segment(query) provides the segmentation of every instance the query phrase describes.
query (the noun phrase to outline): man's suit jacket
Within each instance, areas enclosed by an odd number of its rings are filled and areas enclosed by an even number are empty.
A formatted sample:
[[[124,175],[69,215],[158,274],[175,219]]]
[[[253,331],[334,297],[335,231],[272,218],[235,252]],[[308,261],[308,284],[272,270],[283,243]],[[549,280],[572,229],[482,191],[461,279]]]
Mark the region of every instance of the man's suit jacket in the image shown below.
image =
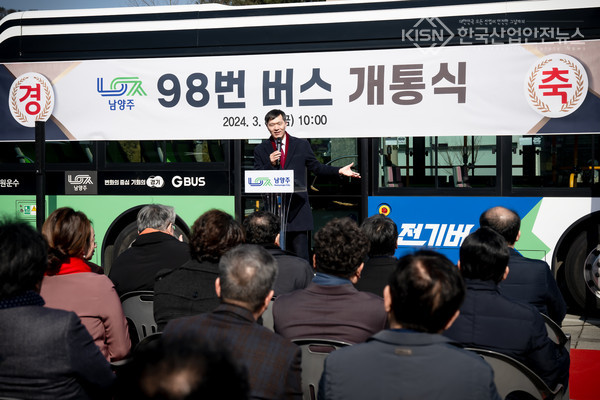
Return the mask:
[[[314,276],[314,268],[304,259],[296,256],[292,253],[282,250],[278,245],[262,245],[277,261],[278,268],[278,272],[274,287],[275,297],[290,292],[307,287],[311,282]]]
[[[566,304],[559,289],[556,281],[547,263],[541,260],[535,260],[524,257],[515,250],[510,247],[509,272],[506,280],[502,281],[499,285],[500,293],[513,300],[527,303],[533,305],[542,313],[546,314],[558,324],[560,325],[566,314]]]
[[[460,315],[454,323],[444,334],[448,337],[466,346],[485,348],[506,354],[522,362],[534,371],[551,387],[555,387],[557,383],[567,384],[570,364],[569,354],[564,347],[556,344],[549,339],[544,320],[538,310],[530,305],[513,301],[500,294],[494,282],[469,279],[465,279],[467,290],[465,299],[460,311]]]
[[[274,300],[273,307],[274,331],[289,339],[306,338],[327,338],[352,343],[359,343],[364,341],[373,334],[385,328],[387,322],[387,318],[382,298],[371,293],[358,291],[351,283],[332,286],[318,285],[313,282],[307,288],[279,296]]]
[[[28,399],[89,399],[91,392],[99,398],[102,393],[107,394],[115,378],[110,366],[75,313],[33,305],[0,309],[0,396]]]
[[[319,387],[318,398],[324,400],[349,400],[424,399],[499,400],[492,369],[479,355],[462,349],[445,337],[437,334],[391,330],[384,330],[369,338],[367,342],[339,349],[333,352],[326,358],[324,370]]]
[[[173,320],[168,323],[163,335],[163,340],[202,340],[218,346],[222,346],[230,351],[233,359],[238,360],[247,370],[250,387],[250,398],[255,399],[302,399],[301,374],[301,355],[299,347],[256,323],[251,312],[244,308],[229,304],[223,303],[212,312],[195,316]]]
[[[131,246],[117,257],[113,263],[109,272],[109,277],[113,282],[119,296],[132,291],[145,290],[154,290],[155,277],[158,271],[164,269],[175,269],[191,259],[189,245],[168,234],[161,232],[152,232],[138,236]]]
[[[379,296],[382,297],[384,287],[388,284],[391,273],[395,271],[398,261],[398,259],[393,256],[382,256],[370,258],[366,261],[359,280],[354,286],[360,291],[370,292]]]
[[[288,143],[285,163],[283,169],[288,170],[294,170],[295,188],[307,188],[307,169],[317,175],[335,176],[339,176],[339,167],[334,167],[322,164],[317,160],[308,141],[304,139],[297,138],[287,134]],[[307,192],[304,191],[292,194],[291,203],[289,209],[287,231],[308,231],[313,229],[313,220]],[[269,155],[274,151],[271,137],[255,147],[254,154],[254,169],[259,170],[271,170],[280,168],[272,165],[269,159]]]

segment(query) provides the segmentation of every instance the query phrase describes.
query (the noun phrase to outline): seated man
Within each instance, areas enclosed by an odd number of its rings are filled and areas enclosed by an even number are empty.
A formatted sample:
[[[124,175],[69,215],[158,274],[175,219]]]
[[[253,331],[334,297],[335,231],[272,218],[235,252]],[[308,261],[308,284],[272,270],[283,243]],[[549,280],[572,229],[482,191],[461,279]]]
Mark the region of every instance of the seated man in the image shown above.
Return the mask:
[[[274,289],[275,297],[281,294],[291,292],[298,289],[302,289],[308,286],[314,277],[314,271],[310,264],[304,259],[296,256],[292,253],[283,250],[279,247],[280,221],[279,217],[271,213],[263,211],[258,211],[251,214],[245,218],[243,224],[246,234],[246,243],[259,245],[265,248],[277,261],[278,271]]]
[[[326,338],[351,343],[360,343],[386,326],[386,315],[381,297],[367,292],[359,292],[353,285],[358,281],[364,266],[363,262],[369,248],[369,243],[367,238],[351,218],[332,219],[316,233],[313,261],[317,272],[312,282],[307,288],[279,296],[273,303],[274,331],[289,339],[306,338]]]
[[[395,221],[379,213],[364,220],[361,225],[361,229],[370,241],[370,249],[368,255],[368,259],[365,263],[360,279],[355,286],[359,291],[365,291],[373,293],[379,296],[383,296],[383,288],[387,285],[389,277],[396,267],[398,260],[394,255],[397,247],[398,235],[398,230]]]
[[[247,372],[250,386],[250,399],[302,399],[300,349],[295,345],[256,323],[257,320],[266,309],[274,293],[272,289],[276,278],[277,268],[275,260],[266,250],[259,246],[246,244],[237,246],[223,255],[219,263],[219,275],[215,283],[215,289],[222,302],[213,312],[169,321],[162,336],[165,342],[195,340],[222,346],[230,350],[232,357],[244,366]]]
[[[551,388],[561,383],[567,387],[569,371],[569,354],[565,348],[552,342],[548,336],[543,317],[535,307],[508,299],[499,292],[498,285],[509,273],[509,251],[506,242],[501,235],[488,227],[483,227],[466,237],[460,248],[460,259],[458,264],[467,287],[466,298],[460,310],[460,315],[453,325],[443,334],[465,346],[485,348],[506,354],[522,362],[539,375]]]
[[[428,250],[401,258],[397,268],[389,278],[389,283],[384,290],[385,309],[388,315],[390,329],[377,333],[366,342],[334,351],[325,361],[325,365],[318,392],[318,399],[379,399],[384,400],[393,398],[410,399],[500,399],[495,386],[491,367],[476,354],[462,349],[439,333],[449,327],[457,317],[465,292],[464,284],[457,268],[443,255]]]
[[[44,301],[39,294],[43,276],[47,266],[47,246],[42,236],[25,223],[4,222],[0,226],[0,397],[26,399],[67,399],[110,398],[110,389],[114,381],[114,375],[109,364],[76,314],[72,312],[44,307]]]
[[[511,299],[524,302],[533,305],[542,313],[547,315],[560,326],[566,314],[566,304],[550,268],[545,261],[531,259],[524,257],[515,250],[515,243],[520,239],[520,217],[516,212],[502,207],[493,207],[483,213],[480,217],[480,226],[488,226],[503,236],[509,246],[510,256],[508,264],[511,272],[506,279],[499,284],[500,293]]]
[[[144,290],[153,291],[154,287],[155,276],[158,271],[164,269],[173,269],[190,260],[190,252],[188,244],[181,241],[173,236],[176,215],[173,207],[156,204],[145,205],[138,213],[137,222],[138,236],[129,249],[120,254],[114,261],[109,272],[109,277],[113,282],[119,296],[132,291]]]

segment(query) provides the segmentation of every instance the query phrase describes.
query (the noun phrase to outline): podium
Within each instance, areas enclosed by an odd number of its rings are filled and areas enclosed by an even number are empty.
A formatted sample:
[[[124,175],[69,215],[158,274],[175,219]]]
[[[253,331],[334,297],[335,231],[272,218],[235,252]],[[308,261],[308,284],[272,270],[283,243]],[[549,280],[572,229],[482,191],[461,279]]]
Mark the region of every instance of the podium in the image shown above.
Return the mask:
[[[288,216],[293,193],[305,192],[307,188],[294,184],[294,170],[254,170],[245,172],[244,180],[245,194],[261,194],[263,198],[265,206],[265,210],[277,215],[280,219],[280,247],[285,251],[286,243],[286,232]]]

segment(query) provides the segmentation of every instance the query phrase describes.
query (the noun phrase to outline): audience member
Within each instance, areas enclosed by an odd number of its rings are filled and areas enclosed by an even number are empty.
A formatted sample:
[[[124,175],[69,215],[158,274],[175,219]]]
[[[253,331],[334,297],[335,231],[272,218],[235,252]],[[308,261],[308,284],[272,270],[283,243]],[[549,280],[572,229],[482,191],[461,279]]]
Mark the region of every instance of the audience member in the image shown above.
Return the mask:
[[[498,285],[500,293],[513,300],[532,304],[542,313],[547,315],[553,320],[560,325],[566,314],[566,304],[564,300],[549,266],[545,261],[526,258],[515,250],[515,243],[520,239],[520,217],[515,211],[500,207],[493,207],[482,214],[480,218],[480,225],[490,227],[504,237],[509,247],[510,255],[508,264],[510,272],[506,279]]]
[[[355,287],[360,291],[365,291],[373,293],[379,296],[383,296],[383,289],[387,285],[389,277],[396,267],[398,259],[394,256],[397,247],[398,231],[396,224],[393,220],[381,214],[377,214],[364,220],[361,225],[361,229],[369,239],[370,247],[367,260],[363,269],[360,280],[356,283]]]
[[[185,400],[208,399],[244,400],[248,399],[248,385],[246,372],[236,364],[227,349],[218,348],[193,340],[180,341],[176,340],[169,342],[158,340],[136,349],[131,360],[117,373],[117,387],[114,400]]]
[[[277,261],[278,271],[277,279],[274,286],[275,297],[281,294],[291,292],[298,289],[302,289],[308,286],[314,277],[314,271],[310,264],[304,259],[296,256],[290,252],[282,250],[279,246],[280,228],[280,218],[269,212],[261,211],[257,211],[246,217],[243,223],[245,230],[247,243],[260,245],[266,249]]]
[[[215,291],[214,282],[218,275],[218,263],[222,255],[235,246],[244,242],[245,236],[241,226],[231,215],[219,210],[213,209],[206,212],[197,219],[193,225],[190,240],[190,248],[192,259],[176,269],[157,272],[155,284],[154,307],[154,315],[160,332],[164,328],[168,321],[172,319],[212,311],[219,305],[219,300]]]
[[[373,335],[367,342],[340,349],[330,354],[326,360],[318,394],[318,399],[388,399],[392,398],[411,399],[500,399],[494,383],[494,376],[491,367],[476,354],[462,349],[440,333],[450,326],[459,314],[459,308],[464,298],[465,288],[459,271],[445,256],[431,251],[423,251],[401,258],[383,293],[390,328]]]
[[[138,236],[131,246],[117,257],[110,268],[109,277],[113,282],[119,296],[129,292],[138,291],[154,291],[154,283],[157,272],[164,269],[173,269],[182,265],[191,259],[189,245],[174,237],[174,224],[177,217],[173,207],[157,204],[151,204],[143,207],[137,214],[137,224]]]
[[[485,348],[503,353],[513,357],[527,365],[543,379],[550,387],[555,387],[557,383],[568,384],[569,363],[569,354],[563,346],[556,344],[549,339],[543,318],[536,308],[528,304],[515,302],[502,295],[498,289],[498,285],[509,273],[509,251],[506,242],[501,235],[488,227],[483,227],[466,237],[461,246],[459,265],[467,287],[466,297],[457,320],[444,334],[453,339],[467,346]]]
[[[315,234],[314,254],[313,258],[317,273],[311,284],[305,289],[278,296],[273,304],[274,331],[289,339],[306,338],[324,338],[353,343],[363,342],[373,334],[383,329],[386,324],[386,315],[381,297],[367,292],[359,292],[353,285],[360,277],[364,265],[363,261],[369,249],[369,243],[367,238],[351,218],[332,219]]]
[[[83,259],[93,250],[95,240],[93,227],[84,213],[64,206],[52,212],[42,226],[42,232],[49,244],[48,261],[48,269],[42,283],[41,295],[46,303],[46,307],[72,311],[77,314],[104,356],[110,361],[116,361],[125,358],[128,354],[131,346],[126,319],[118,296],[110,279],[104,275],[93,273]]]
[[[0,396],[24,399],[80,399],[97,398],[110,398],[108,394],[114,380],[114,375],[108,363],[75,313],[43,307],[44,301],[39,293],[47,263],[47,246],[42,236],[26,224],[6,221],[0,224]]]
[[[277,271],[276,261],[267,251],[260,246],[245,244],[236,247],[225,254],[221,259],[219,265],[219,276],[215,282],[215,289],[222,302],[213,312],[171,321],[166,327],[163,337],[164,341],[188,341],[195,340],[223,346],[231,350],[232,356],[244,366],[247,372],[250,386],[250,398],[255,399],[302,399],[300,348],[255,322],[266,309],[273,295],[273,289]]]

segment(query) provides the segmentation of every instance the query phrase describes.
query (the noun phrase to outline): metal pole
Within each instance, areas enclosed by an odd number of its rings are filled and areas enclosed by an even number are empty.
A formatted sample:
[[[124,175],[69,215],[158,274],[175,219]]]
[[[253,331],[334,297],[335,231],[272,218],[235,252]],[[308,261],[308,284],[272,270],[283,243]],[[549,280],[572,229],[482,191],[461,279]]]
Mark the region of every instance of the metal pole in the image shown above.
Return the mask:
[[[45,214],[46,176],[45,153],[45,121],[35,121],[35,151],[36,155],[35,166],[36,188],[36,227],[40,232],[45,219]]]

